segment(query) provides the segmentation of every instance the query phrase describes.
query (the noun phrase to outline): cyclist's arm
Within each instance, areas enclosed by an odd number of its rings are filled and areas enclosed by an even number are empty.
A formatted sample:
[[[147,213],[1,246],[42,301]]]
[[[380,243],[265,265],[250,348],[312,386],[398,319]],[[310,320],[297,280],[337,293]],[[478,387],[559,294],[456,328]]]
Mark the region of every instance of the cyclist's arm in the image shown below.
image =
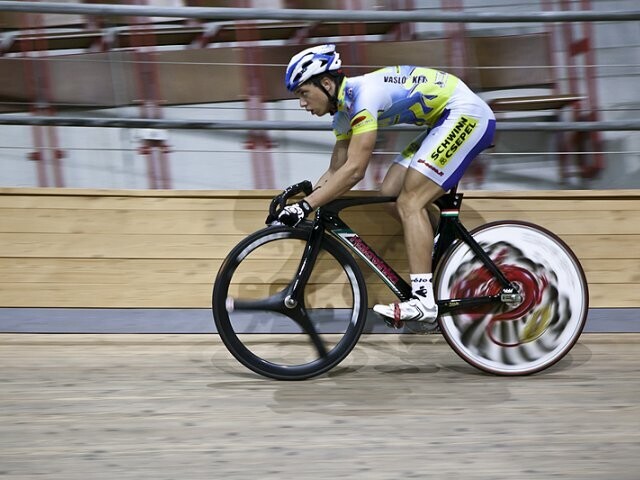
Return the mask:
[[[375,146],[377,135],[377,130],[352,135],[350,141],[337,141],[329,170],[320,178],[324,183],[307,197],[306,201],[314,208],[321,206],[349,191],[354,186],[363,178]],[[338,167],[332,171],[333,166]]]
[[[328,180],[347,160],[347,155],[350,139],[336,141],[333,150],[330,163],[328,170],[324,173],[316,183],[316,189],[324,186]]]

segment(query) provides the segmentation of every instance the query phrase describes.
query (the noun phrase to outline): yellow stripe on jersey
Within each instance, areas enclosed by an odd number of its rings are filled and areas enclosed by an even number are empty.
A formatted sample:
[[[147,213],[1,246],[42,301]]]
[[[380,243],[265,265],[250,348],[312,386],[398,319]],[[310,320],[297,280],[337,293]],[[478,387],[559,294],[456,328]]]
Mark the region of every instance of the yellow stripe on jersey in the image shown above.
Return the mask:
[[[334,133],[336,140],[345,140],[350,139],[352,135],[352,131],[351,130],[346,133],[341,134],[335,131],[334,132]]]
[[[350,124],[353,135],[377,130],[378,124],[377,117],[372,114],[367,110],[362,110],[354,115],[352,119]]]

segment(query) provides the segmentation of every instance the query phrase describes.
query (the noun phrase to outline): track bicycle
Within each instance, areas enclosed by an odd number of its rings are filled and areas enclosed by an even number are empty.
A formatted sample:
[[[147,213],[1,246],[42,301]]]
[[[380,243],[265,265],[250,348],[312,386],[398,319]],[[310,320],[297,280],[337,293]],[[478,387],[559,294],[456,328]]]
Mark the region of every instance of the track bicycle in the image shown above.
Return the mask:
[[[213,287],[212,306],[216,328],[225,346],[238,361],[258,374],[281,380],[301,380],[325,373],[345,359],[356,345],[369,315],[378,316],[368,309],[367,286],[358,259],[372,269],[401,302],[411,298],[411,286],[339,217],[345,208],[396,201],[393,197],[341,197],[318,209],[313,220],[306,220],[296,227],[270,225],[249,235],[231,250],[221,266]],[[521,221],[494,221],[468,231],[459,218],[463,195],[455,187],[435,202],[440,211],[433,254],[434,290],[439,309],[438,328],[452,349],[465,361],[483,371],[499,375],[526,375],[542,371],[562,359],[577,341],[585,325],[588,309],[588,286],[580,262],[568,246],[552,232],[534,224]],[[309,195],[312,183],[305,181],[290,187],[272,200],[267,223],[271,223],[290,198],[302,192]],[[405,328],[421,334],[425,327],[419,322],[405,322]],[[386,320],[393,327],[403,327],[401,323]]]

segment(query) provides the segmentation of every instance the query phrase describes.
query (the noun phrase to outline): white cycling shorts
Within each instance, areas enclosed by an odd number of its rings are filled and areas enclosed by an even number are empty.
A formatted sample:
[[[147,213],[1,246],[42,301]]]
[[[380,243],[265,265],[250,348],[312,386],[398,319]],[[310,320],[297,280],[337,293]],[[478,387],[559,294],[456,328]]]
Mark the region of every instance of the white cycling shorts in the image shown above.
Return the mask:
[[[492,145],[495,129],[495,116],[486,103],[461,83],[457,87],[440,118],[433,127],[418,135],[393,161],[407,168],[415,169],[433,181],[446,191],[458,183],[471,161],[482,151]]]

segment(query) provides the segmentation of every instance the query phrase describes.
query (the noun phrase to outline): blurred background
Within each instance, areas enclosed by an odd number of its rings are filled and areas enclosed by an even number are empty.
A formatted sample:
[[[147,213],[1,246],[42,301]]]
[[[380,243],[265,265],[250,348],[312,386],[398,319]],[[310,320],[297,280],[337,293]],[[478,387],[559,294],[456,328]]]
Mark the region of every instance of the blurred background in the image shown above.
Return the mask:
[[[320,128],[309,131],[294,127],[319,120],[302,110],[283,86],[284,69],[291,55],[308,46],[327,42],[338,43],[347,75],[358,75],[385,65],[412,64],[440,68],[460,76],[495,108],[500,127],[494,148],[475,161],[463,180],[466,189],[600,189],[637,188],[640,184],[640,136],[637,129],[580,131],[547,128],[560,122],[637,121],[640,106],[640,21],[469,23],[361,21],[217,20],[153,17],[153,7],[221,7],[265,9],[315,9],[374,12],[413,10],[420,13],[509,13],[635,10],[637,0],[403,0],[150,0],[110,1],[83,2],[148,6],[150,16],[136,17],[7,12],[0,6],[0,116],[47,117],[87,119],[87,125],[0,125],[0,187],[50,187],[140,189],[276,189],[304,179],[315,180],[325,171],[334,140],[328,115]],[[418,132],[392,129],[382,132],[367,176],[356,188],[375,189],[392,159]],[[267,122],[273,129],[218,129],[160,128],[151,122],[145,128],[96,126],[101,118],[228,122]],[[282,122],[293,122],[293,128],[281,129]]]

